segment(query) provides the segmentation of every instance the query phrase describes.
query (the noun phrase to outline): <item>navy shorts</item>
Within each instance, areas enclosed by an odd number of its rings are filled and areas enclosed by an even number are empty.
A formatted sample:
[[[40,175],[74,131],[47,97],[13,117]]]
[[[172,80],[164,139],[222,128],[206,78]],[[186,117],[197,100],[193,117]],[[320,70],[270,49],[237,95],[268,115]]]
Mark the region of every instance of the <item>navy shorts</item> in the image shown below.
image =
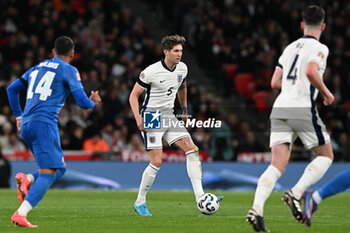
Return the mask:
[[[64,156],[61,147],[60,139],[59,135],[58,126],[44,122],[35,121],[31,121],[21,125],[21,134],[24,141],[27,145],[33,154],[40,169],[51,168],[64,168]]]

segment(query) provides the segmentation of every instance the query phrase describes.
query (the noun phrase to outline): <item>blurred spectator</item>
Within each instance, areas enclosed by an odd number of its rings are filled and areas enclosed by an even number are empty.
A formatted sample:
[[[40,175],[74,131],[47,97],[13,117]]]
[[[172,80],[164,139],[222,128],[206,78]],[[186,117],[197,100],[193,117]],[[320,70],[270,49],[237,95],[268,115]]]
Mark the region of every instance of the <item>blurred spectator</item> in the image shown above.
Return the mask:
[[[212,130],[210,146],[210,155],[213,161],[217,161],[226,160],[224,161],[234,160],[234,154],[233,149],[231,145],[231,140],[230,131],[229,127],[225,124],[224,125],[223,123],[221,128],[215,128]]]
[[[14,153],[16,151],[21,151],[26,150],[26,147],[22,141],[18,138],[17,133],[13,133],[13,132],[9,134],[9,139],[7,144],[5,146],[4,144],[3,151],[5,151],[7,153]]]
[[[61,144],[62,150],[69,150],[70,148],[70,143],[71,145],[70,138],[66,133],[63,133],[63,135],[61,135]]]
[[[7,123],[3,125],[1,129],[0,127],[0,147],[5,147],[9,144],[10,136],[10,135],[12,131],[12,125],[9,123]]]
[[[257,141],[256,137],[254,132],[250,131],[247,131],[245,135],[245,139],[241,143],[239,147],[239,151],[242,152],[265,152],[266,150],[262,144]]]
[[[133,150],[144,151],[145,149],[145,148],[142,141],[140,134],[133,134],[131,137],[130,143],[127,149],[129,150]]]
[[[69,148],[71,150],[82,150],[83,148],[83,136],[84,132],[82,127],[78,125],[76,125],[72,131],[72,136],[71,134]]]
[[[112,156],[115,156],[117,159],[121,157],[122,153],[122,152],[126,147],[126,143],[121,137],[121,131],[119,129],[115,129],[112,134],[111,148],[112,150]]]
[[[9,183],[9,179],[11,174],[11,166],[9,162],[6,158],[4,158],[0,146],[0,188],[8,188],[10,187]]]
[[[341,155],[339,157],[338,161],[350,161],[350,140],[348,135],[344,132],[342,132],[339,137],[339,144]]]
[[[8,144],[9,134],[16,130],[14,117],[8,110],[6,91],[9,81],[21,76],[22,72],[40,60],[51,57],[51,47],[54,39],[61,34],[69,35],[74,39],[76,54],[73,63],[80,71],[85,90],[89,95],[91,90],[98,89],[104,102],[92,112],[78,109],[70,96],[59,117],[59,123],[62,134],[67,135],[67,149],[80,149],[84,141],[96,127],[106,140],[116,148],[125,148],[137,130],[135,121],[128,120],[130,110],[127,98],[141,71],[145,66],[163,58],[163,51],[141,17],[135,17],[133,9],[127,9],[120,5],[123,1],[82,1],[77,8],[72,0],[64,1],[62,10],[56,8],[51,1],[28,1],[13,0],[1,2],[3,13],[0,17],[0,106],[0,146]],[[259,1],[217,1],[213,0],[199,1],[176,0],[172,3],[164,3],[160,1],[148,1],[149,9],[163,9],[170,4],[177,7],[166,8],[167,14],[155,15],[157,11],[152,12],[152,18],[166,17],[168,28],[175,28],[185,36],[188,44],[201,66],[216,87],[212,96],[224,96],[226,101],[232,108],[223,107],[200,88],[200,77],[189,77],[192,83],[188,83],[188,109],[193,117],[204,120],[226,114],[231,136],[230,144],[237,154],[240,142],[245,143],[246,132],[259,129],[263,136],[256,134],[257,140],[262,141],[266,149],[269,141],[268,133],[269,121],[267,117],[262,121],[252,108],[253,101],[245,96],[238,96],[234,80],[237,74],[248,73],[253,77],[248,87],[253,97],[256,91],[265,91],[268,110],[278,91],[269,89],[269,80],[277,62],[278,56],[289,42],[301,36],[301,32],[295,25],[299,24],[300,17],[299,12],[307,3],[263,0]],[[328,60],[329,66],[325,73],[325,81],[336,97],[336,103],[332,108],[320,106],[320,112],[326,113],[325,122],[342,151],[346,145],[340,142],[342,133],[345,128],[348,139],[350,126],[350,96],[347,91],[350,84],[350,72],[346,65],[350,60],[350,27],[347,18],[350,2],[337,0],[319,2],[327,11],[327,33],[320,38],[329,48],[330,52]],[[196,138],[201,141],[201,147],[209,153],[214,137],[210,129],[203,131],[195,130]],[[112,124],[113,130],[104,131],[105,124]],[[227,72],[226,67],[235,67],[234,72]],[[184,9],[183,14],[178,14],[175,9]],[[242,119],[245,121],[241,127],[236,124]],[[72,126],[70,122],[74,122],[78,127]],[[115,149],[117,155],[122,150]],[[21,99],[23,105],[25,95]]]
[[[104,141],[99,133],[95,133],[91,138],[86,139],[83,143],[83,149],[84,151],[99,152],[108,152],[109,150],[109,148],[106,142]]]

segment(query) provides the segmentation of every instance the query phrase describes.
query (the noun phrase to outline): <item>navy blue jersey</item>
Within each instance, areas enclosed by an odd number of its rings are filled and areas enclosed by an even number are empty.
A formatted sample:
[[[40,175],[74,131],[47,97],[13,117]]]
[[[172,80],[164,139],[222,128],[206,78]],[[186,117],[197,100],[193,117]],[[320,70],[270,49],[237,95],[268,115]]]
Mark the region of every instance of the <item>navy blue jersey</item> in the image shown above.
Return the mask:
[[[69,64],[57,57],[44,61],[33,67],[21,76],[27,83],[27,96],[26,103],[22,117],[22,124],[31,121],[40,121],[53,124],[57,124],[58,120],[58,115],[68,95],[74,91],[83,88],[78,70],[73,66]]]

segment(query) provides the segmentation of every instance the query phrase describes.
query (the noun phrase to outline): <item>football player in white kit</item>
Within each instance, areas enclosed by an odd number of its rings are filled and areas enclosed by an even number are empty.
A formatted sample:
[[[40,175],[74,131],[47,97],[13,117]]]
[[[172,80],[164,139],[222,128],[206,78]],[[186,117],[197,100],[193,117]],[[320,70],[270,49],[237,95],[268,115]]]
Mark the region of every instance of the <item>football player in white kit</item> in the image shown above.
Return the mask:
[[[294,218],[299,222],[304,223],[304,219],[300,204],[300,200],[304,191],[310,186],[321,179],[330,166],[333,160],[333,154],[329,136],[323,123],[319,117],[315,102],[318,92],[322,94],[324,104],[328,105],[333,103],[334,97],[325,85],[322,78],[324,72],[326,67],[326,61],[328,54],[328,50],[327,46],[319,42],[320,36],[325,27],[324,18],[324,10],[318,6],[313,5],[303,9],[301,26],[304,36],[288,45],[279,59],[271,81],[272,88],[281,88],[281,92],[275,101],[273,107],[270,117],[271,123],[270,145],[272,153],[272,159],[270,164],[258,180],[253,206],[249,211],[246,220],[252,225],[254,230],[260,232],[269,232],[264,223],[263,216],[263,212],[264,204],[274,188],[276,182],[284,172],[290,158],[290,148],[296,138],[299,137],[305,146],[310,149],[315,153],[316,157],[305,169],[303,174],[299,180],[293,188],[284,193],[283,200],[291,209]]]
[[[173,112],[176,95],[182,108],[182,118],[185,122],[187,118],[187,89],[186,84],[187,68],[186,64],[180,61],[182,56],[185,38],[177,34],[172,36],[166,36],[162,39],[161,43],[165,58],[149,66],[141,72],[140,76],[130,95],[129,102],[138,126],[144,139],[146,149],[150,158],[150,163],[143,172],[142,178],[137,199],[134,205],[135,211],[142,216],[151,216],[146,205],[146,195],[154,181],[155,177],[161,166],[163,153],[162,138],[166,140],[169,145],[176,144],[186,155],[186,161],[187,171],[192,184],[196,200],[204,193],[202,186],[202,173],[198,147],[193,142],[190,135],[185,127],[180,125]],[[151,115],[150,124],[157,123],[159,127],[151,128],[144,128],[146,114]],[[140,112],[138,100],[139,96],[146,91],[145,98]],[[217,197],[221,200],[221,196]]]

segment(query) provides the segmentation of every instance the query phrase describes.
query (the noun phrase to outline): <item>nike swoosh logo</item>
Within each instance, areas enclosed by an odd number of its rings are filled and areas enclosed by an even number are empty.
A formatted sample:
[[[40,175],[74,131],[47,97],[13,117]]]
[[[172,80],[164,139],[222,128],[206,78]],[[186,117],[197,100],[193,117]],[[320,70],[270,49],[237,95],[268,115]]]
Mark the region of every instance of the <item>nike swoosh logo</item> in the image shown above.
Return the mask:
[[[160,83],[162,83],[167,80],[160,80]]]

